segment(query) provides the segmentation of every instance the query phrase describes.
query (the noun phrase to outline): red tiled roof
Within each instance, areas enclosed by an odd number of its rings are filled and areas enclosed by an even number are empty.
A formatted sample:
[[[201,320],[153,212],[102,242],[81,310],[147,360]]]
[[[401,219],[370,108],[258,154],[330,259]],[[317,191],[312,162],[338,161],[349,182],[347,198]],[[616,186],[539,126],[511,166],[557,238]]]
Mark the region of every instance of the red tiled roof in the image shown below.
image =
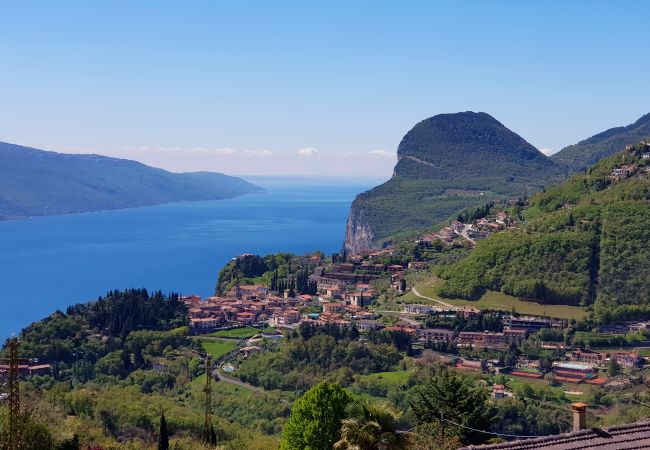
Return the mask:
[[[463,447],[459,450],[534,450],[538,449],[553,450],[586,450],[590,449],[607,450],[626,450],[650,448],[650,421],[646,421],[601,429],[597,428],[588,429],[562,434],[496,444]]]
[[[515,371],[511,371],[511,375],[524,377],[531,378],[535,378],[540,379],[538,378],[543,378],[543,374],[542,373],[521,371],[513,370]]]
[[[586,379],[582,378],[575,378],[563,376],[556,376],[555,378],[557,381],[570,383],[574,383],[578,384],[584,381]]]
[[[569,371],[559,370],[555,370],[555,374],[566,377],[573,378],[577,378],[581,379],[586,378],[585,374],[583,373],[578,373]]]

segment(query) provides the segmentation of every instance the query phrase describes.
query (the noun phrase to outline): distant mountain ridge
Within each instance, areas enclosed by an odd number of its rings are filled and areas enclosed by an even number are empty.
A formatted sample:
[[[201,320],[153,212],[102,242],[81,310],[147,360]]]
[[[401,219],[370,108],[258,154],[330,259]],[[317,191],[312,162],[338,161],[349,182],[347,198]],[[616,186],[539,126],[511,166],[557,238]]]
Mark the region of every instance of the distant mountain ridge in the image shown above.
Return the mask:
[[[181,201],[210,200],[231,198],[248,193],[263,192],[262,188],[240,178],[209,172],[173,173],[134,161],[97,155],[65,154],[0,142],[0,220],[36,216],[66,214],[145,206]]]
[[[465,209],[499,199],[527,196],[542,189],[550,182],[558,182],[564,179],[564,170],[521,137],[485,112],[463,112],[433,116],[418,123],[404,136],[398,147],[398,158],[393,177],[385,183],[359,195],[353,203],[348,220],[344,247],[349,253],[380,246],[385,242],[399,236],[434,226]]]
[[[596,163],[603,158],[610,156],[629,144],[635,143],[643,139],[650,137],[650,113],[646,114],[630,125],[612,128],[572,145],[568,146],[551,156],[551,159],[565,168],[570,173],[582,171]]]

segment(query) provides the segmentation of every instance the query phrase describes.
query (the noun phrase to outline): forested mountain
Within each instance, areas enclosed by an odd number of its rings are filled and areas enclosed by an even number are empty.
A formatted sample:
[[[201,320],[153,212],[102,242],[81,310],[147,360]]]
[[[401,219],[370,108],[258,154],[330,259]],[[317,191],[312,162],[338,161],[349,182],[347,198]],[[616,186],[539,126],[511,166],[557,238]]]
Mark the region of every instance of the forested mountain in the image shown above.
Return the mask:
[[[153,205],[177,201],[209,200],[229,198],[263,190],[259,187],[239,178],[211,172],[173,173],[133,161],[96,155],[77,155],[52,152],[0,142],[0,220],[5,219],[35,216],[64,214]]]
[[[454,114],[442,114],[427,119],[414,126],[404,137],[398,147],[398,161],[392,178],[385,183],[359,195],[354,201],[348,220],[345,245],[346,249],[353,252],[377,246],[399,233],[406,233],[433,226],[466,208],[497,199],[527,196],[542,189],[546,185],[563,179],[563,169],[515,133],[486,113],[463,112]]]
[[[612,128],[595,135],[576,144],[568,146],[551,156],[551,159],[560,165],[566,168],[569,173],[574,172],[583,171],[603,158],[611,155],[623,148],[628,144],[632,144],[640,140],[650,136],[650,113],[645,115],[632,124],[625,126]]]
[[[576,174],[569,180],[533,197],[525,214],[529,221],[522,229],[498,233],[479,243],[474,251],[465,259],[443,270],[441,275],[447,279],[441,290],[441,295],[451,297],[476,298],[487,289],[500,291],[517,296],[555,303],[593,305],[597,317],[603,321],[650,317],[650,227],[650,178],[647,170],[650,165],[650,145],[642,142],[601,161],[583,174]],[[615,168],[619,175],[613,176]]]
[[[58,379],[84,381],[99,375],[125,375],[148,364],[143,356],[154,358],[161,355],[164,348],[168,345],[176,346],[185,341],[187,318],[187,309],[176,293],[166,296],[159,292],[150,294],[144,289],[131,289],[124,291],[112,291],[94,302],[70,306],[65,314],[59,311],[44,320],[31,324],[22,331],[20,337],[23,354],[38,360],[53,363],[53,375]],[[156,341],[156,347],[149,345]]]

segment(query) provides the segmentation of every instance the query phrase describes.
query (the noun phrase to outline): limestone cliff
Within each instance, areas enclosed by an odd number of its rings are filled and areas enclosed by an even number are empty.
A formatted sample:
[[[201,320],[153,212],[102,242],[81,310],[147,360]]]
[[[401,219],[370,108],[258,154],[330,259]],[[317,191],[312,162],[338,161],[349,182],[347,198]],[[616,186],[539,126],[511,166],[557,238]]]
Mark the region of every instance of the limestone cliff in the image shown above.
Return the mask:
[[[357,253],[363,250],[371,249],[375,247],[374,240],[374,234],[368,222],[365,218],[364,210],[359,206],[356,200],[352,205],[347,221],[346,228],[346,233],[344,245],[345,250],[349,253]]]

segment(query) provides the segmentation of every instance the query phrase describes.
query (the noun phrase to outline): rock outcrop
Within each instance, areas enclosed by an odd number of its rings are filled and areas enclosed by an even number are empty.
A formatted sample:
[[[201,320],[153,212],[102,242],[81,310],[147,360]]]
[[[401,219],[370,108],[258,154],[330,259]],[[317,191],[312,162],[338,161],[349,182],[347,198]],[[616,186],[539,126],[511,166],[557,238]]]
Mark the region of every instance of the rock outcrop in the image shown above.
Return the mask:
[[[364,250],[375,248],[374,235],[369,223],[365,219],[365,215],[363,209],[358,206],[355,201],[352,206],[347,220],[346,229],[346,234],[344,246],[345,250],[349,253],[358,253]]]

